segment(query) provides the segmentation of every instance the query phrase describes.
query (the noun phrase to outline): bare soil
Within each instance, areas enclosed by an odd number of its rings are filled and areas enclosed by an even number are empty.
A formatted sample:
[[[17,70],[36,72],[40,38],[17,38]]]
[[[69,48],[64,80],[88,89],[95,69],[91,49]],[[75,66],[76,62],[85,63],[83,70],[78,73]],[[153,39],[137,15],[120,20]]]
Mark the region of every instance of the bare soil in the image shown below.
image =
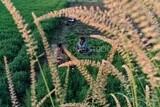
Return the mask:
[[[59,28],[61,29],[58,29],[54,32],[53,37],[53,39],[51,44],[53,51],[56,47],[56,43],[60,43],[59,42],[66,46],[67,46],[67,41],[66,43],[65,37],[71,33],[73,33],[80,37],[80,36],[89,37],[89,35],[94,34],[101,34],[100,32],[95,29],[95,28],[84,24],[77,20],[73,22],[68,22],[69,19],[67,18],[63,18],[60,23],[60,27]],[[86,3],[76,2],[71,2],[70,4],[69,2],[69,7],[80,6],[80,5],[82,6],[86,6],[88,8],[91,6],[96,6],[94,7],[99,6],[102,10],[104,9],[102,5],[104,4],[97,2],[99,3],[95,2],[97,3],[88,3],[84,2]]]

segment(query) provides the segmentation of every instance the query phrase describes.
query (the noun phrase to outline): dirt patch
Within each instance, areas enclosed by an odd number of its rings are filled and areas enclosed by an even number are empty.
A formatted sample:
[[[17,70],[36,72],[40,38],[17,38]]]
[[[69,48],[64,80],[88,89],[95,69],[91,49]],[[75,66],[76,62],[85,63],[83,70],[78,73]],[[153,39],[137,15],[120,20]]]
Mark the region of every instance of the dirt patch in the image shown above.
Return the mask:
[[[67,45],[67,41],[66,43],[65,37],[71,33],[73,33],[80,37],[80,36],[89,37],[89,35],[94,34],[101,34],[100,32],[93,27],[87,25],[81,22],[76,20],[72,22],[67,21],[70,19],[68,18],[63,18],[60,23],[60,27],[59,28],[61,29],[58,29],[54,32],[53,37],[52,44],[50,45],[54,46],[52,49],[53,49],[54,51],[55,47],[55,44],[59,42],[65,45],[66,47]],[[94,7],[98,6],[102,9],[104,9],[102,5],[104,4],[100,3],[97,3],[99,2],[93,3],[81,3],[71,2],[69,5],[69,7],[77,6],[81,6],[80,5],[89,7],[92,6],[96,6]]]

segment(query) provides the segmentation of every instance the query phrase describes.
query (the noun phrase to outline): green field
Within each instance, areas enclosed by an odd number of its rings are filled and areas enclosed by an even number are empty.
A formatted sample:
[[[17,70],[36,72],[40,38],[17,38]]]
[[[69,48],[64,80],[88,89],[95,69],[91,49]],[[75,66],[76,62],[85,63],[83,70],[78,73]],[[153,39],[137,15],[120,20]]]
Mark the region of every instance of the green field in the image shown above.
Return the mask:
[[[110,44],[101,40],[90,38],[90,35],[94,34],[105,35],[105,32],[101,33],[101,29],[98,30],[86,24],[82,21],[77,20],[73,23],[65,23],[68,19],[64,17],[60,17],[62,18],[49,19],[41,23],[46,36],[49,43],[50,47],[58,42],[62,42],[73,56],[74,56],[80,61],[86,60],[93,61],[97,62],[98,67],[88,65],[82,66],[77,66],[73,72],[69,72],[67,67],[60,67],[56,66],[58,76],[54,78],[51,77],[56,74],[51,73],[50,65],[47,62],[46,54],[39,59],[35,65],[36,77],[36,83],[35,87],[37,100],[39,101],[52,90],[56,87],[54,83],[58,82],[58,87],[63,89],[56,89],[59,91],[46,98],[48,99],[42,104],[42,107],[59,107],[59,102],[57,99],[62,96],[57,96],[60,92],[60,95],[66,95],[64,98],[64,103],[68,104],[81,103],[85,100],[94,107],[104,107],[107,105],[101,105],[103,102],[103,100],[106,100],[110,107],[116,107],[118,103],[114,101],[116,101],[112,95],[114,94],[120,103],[121,107],[128,107],[126,99],[128,98],[130,103],[134,107],[158,107],[160,104],[159,97],[160,99],[160,89],[158,88],[153,89],[156,94],[152,92],[149,98],[151,99],[147,99],[145,86],[148,85],[150,87],[153,83],[149,83],[147,75],[143,71],[142,73],[142,68],[136,59],[137,56],[132,56],[132,52],[124,49],[124,53],[117,50],[114,55],[113,62],[112,60],[110,68],[107,68],[107,75],[105,78],[103,73],[99,76],[102,76],[102,81],[100,77],[99,82],[97,82],[98,75],[101,70],[106,71],[100,68],[103,60],[107,60],[108,57],[113,48]],[[12,105],[7,78],[4,61],[4,56],[8,57],[7,58],[13,81],[15,87],[15,91],[20,107],[31,107],[32,101],[31,95],[30,62],[30,58],[27,54],[27,48],[17,27],[11,15],[6,8],[0,1],[0,107],[11,107]],[[38,48],[37,51],[37,55],[41,55],[45,52],[41,37],[39,32],[35,24],[32,15],[33,11],[38,17],[44,14],[54,10],[58,10],[71,6],[67,0],[12,0],[14,5],[28,24],[29,26],[28,28],[32,30],[33,37],[37,44]],[[85,37],[89,45],[89,47],[95,50],[91,55],[81,54],[75,51],[75,46],[81,36]],[[120,79],[121,75],[123,75],[129,88],[127,89]],[[93,77],[93,81],[96,83],[94,87],[94,83],[90,84],[88,79],[86,75]],[[124,65],[129,66],[129,73],[126,72],[125,68],[121,67]],[[102,102],[95,98],[103,91],[101,96]],[[154,62],[155,66],[159,70],[158,66],[160,62],[156,61],[158,62]],[[105,80],[104,84],[102,84],[102,91],[99,83],[104,81]],[[131,39],[128,34],[126,41]],[[78,69],[86,71],[84,74]],[[112,72],[114,70],[119,72],[117,74]],[[148,56],[152,54],[145,51]],[[86,100],[86,96],[91,99]],[[160,79],[159,78],[159,74],[155,75]],[[65,92],[61,91],[66,88]],[[78,0],[77,1],[77,5],[79,4]],[[96,90],[97,86],[99,89]],[[141,32],[143,31],[137,29]],[[95,90],[98,91],[94,93]],[[136,41],[132,41],[131,43]],[[100,63],[98,66],[98,62]]]
[[[0,53],[0,103],[1,107],[4,107],[11,106],[10,98],[5,74],[4,69],[4,65],[3,58],[4,54],[8,59],[10,68],[12,72],[13,81],[15,82],[15,86],[17,91],[17,94],[23,105],[25,104],[26,91],[29,89],[30,82],[29,77],[29,61],[28,57],[26,53],[26,48],[22,40],[21,34],[19,32],[11,16],[2,3],[0,3]],[[38,42],[38,52],[40,55],[43,51],[43,48],[41,42],[40,37],[34,23],[33,22],[32,12],[35,12],[38,16],[43,14],[52,10],[57,10],[63,8],[67,6],[67,3],[63,0],[35,0],[37,1],[29,0],[23,0],[25,1],[19,0],[11,0],[20,12],[23,17],[29,25],[35,38]],[[48,23],[44,23],[43,26],[49,30],[52,29],[53,31],[56,26],[57,23],[58,25],[59,20],[49,20]],[[48,38],[52,38],[50,37],[48,36]]]

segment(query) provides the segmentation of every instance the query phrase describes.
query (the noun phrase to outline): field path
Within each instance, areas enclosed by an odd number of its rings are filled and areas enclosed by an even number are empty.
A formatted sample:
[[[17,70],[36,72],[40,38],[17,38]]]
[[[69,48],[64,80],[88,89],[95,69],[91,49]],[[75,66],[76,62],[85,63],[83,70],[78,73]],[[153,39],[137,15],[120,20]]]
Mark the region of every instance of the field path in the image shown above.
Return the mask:
[[[57,29],[54,33],[53,36],[54,36],[52,41],[51,44],[53,51],[56,47],[56,43],[60,43],[59,42],[63,44],[66,48],[67,46],[67,40],[66,42],[65,38],[68,34],[73,33],[77,34],[79,36],[83,36],[87,37],[92,34],[97,34],[101,33],[99,32],[92,27],[86,25],[77,20],[73,22],[68,22],[69,19],[67,18],[63,18],[60,23],[60,27],[59,28],[61,29]],[[71,2],[70,4],[69,2],[69,7],[80,6],[80,5],[89,7],[92,6],[97,6],[101,7],[102,11],[104,8],[102,7],[102,3],[87,3],[89,2],[85,3],[75,2]]]

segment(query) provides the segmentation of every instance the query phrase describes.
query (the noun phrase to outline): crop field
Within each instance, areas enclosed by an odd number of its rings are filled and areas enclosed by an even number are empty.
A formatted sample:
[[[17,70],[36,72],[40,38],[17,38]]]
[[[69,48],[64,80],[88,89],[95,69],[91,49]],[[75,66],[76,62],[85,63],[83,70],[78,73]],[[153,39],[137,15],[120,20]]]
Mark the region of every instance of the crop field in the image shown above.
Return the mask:
[[[67,0],[0,0],[0,107],[160,107],[160,10],[158,9],[160,6],[160,1],[156,0],[121,0],[99,0],[95,1]],[[57,43],[61,43],[64,48],[63,54],[67,56],[68,60],[62,63],[58,64],[55,57],[55,52]],[[81,53],[77,51],[76,46],[81,37],[84,37],[90,51],[85,53]]]
[[[11,106],[9,91],[7,87],[7,81],[4,70],[3,56],[5,55],[8,59],[10,68],[12,72],[12,77],[14,82],[16,83],[15,86],[16,91],[19,98],[22,102],[23,104],[26,103],[25,100],[27,90],[29,90],[30,81],[29,76],[29,59],[26,53],[26,46],[25,46],[21,36],[12,17],[2,3],[0,3],[0,21],[1,19],[0,28],[0,73],[0,103],[1,107],[4,107]],[[21,10],[20,13],[22,14],[29,26],[31,28],[35,38],[39,43],[38,44],[38,52],[39,54],[43,52],[43,48],[40,42],[41,42],[38,32],[33,22],[33,18],[31,13],[34,12],[38,15],[41,15],[52,10],[57,10],[67,6],[67,2],[63,0],[56,0],[52,1],[46,0],[40,0],[36,1],[30,0],[12,0],[12,1],[17,8],[17,9]],[[48,30],[53,27],[53,30],[57,23],[58,25],[58,20],[49,20],[48,23],[44,23],[44,27],[48,28]]]

